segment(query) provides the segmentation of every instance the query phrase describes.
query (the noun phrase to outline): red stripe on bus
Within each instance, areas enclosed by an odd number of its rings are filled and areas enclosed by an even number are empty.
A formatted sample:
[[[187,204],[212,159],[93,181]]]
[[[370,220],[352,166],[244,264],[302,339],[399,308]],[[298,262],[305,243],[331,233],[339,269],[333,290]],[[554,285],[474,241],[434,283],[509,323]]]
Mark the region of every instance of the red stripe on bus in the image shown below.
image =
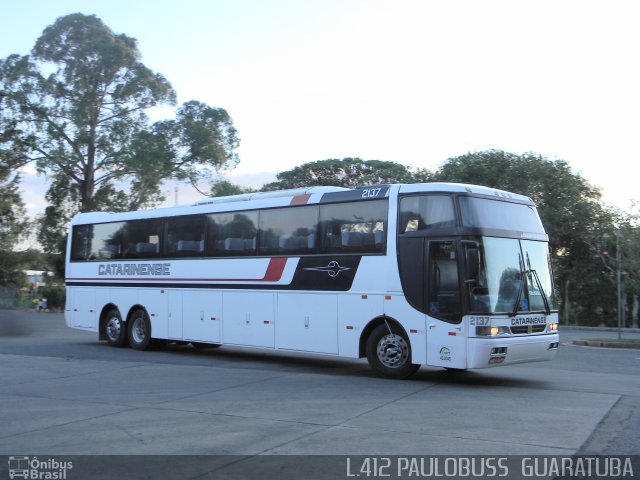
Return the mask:
[[[310,194],[305,194],[301,195],[298,195],[293,197],[290,203],[290,205],[305,205],[309,202],[308,201],[311,196]]]
[[[284,271],[287,262],[287,258],[279,257],[281,258],[271,258],[264,277],[259,281],[270,282],[275,282],[280,280]]]

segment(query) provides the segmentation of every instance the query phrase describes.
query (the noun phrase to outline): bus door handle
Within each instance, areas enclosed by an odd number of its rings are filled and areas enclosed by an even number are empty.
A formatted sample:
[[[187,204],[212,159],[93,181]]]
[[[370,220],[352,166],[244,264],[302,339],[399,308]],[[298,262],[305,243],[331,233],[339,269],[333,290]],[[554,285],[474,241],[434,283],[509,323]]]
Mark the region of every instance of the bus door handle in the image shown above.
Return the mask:
[[[429,324],[428,328],[431,329],[435,328],[437,326],[434,324]]]

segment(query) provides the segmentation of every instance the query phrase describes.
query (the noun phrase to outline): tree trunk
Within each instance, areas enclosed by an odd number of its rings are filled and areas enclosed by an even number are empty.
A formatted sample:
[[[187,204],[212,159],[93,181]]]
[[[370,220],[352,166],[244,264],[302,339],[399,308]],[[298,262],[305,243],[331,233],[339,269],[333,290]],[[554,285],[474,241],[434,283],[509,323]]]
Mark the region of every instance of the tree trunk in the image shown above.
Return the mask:
[[[90,120],[88,144],[87,147],[87,158],[84,170],[84,181],[81,190],[81,212],[86,212],[94,210],[93,199],[95,187],[95,179],[96,145],[96,137],[98,112],[92,112]]]
[[[640,295],[634,293],[633,297],[632,320],[632,328],[639,328],[639,324],[640,300]]]

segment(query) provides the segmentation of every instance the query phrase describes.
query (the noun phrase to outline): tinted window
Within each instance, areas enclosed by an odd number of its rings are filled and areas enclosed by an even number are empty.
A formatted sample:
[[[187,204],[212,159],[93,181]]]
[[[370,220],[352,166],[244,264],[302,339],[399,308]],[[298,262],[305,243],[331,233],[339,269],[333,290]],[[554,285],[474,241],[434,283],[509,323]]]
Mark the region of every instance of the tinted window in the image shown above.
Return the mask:
[[[360,253],[381,253],[385,252],[388,201],[383,201],[356,202],[341,204],[328,204],[320,206],[320,221],[323,251],[328,252],[345,253],[349,252]]]
[[[419,231],[442,228],[450,228],[456,226],[456,219],[454,205],[451,197],[446,195],[424,195],[422,196],[414,196],[402,198],[400,206],[399,233]]]
[[[147,220],[138,220],[126,222],[127,228],[126,242],[127,248],[124,256],[127,258],[156,258],[160,256],[160,239],[162,236],[162,221],[158,219],[151,219]]]
[[[461,307],[458,277],[458,268],[455,243],[446,241],[429,243],[429,256],[428,260],[429,274],[427,285],[429,314],[434,317],[453,322],[459,322],[461,318]]]
[[[90,225],[77,226],[73,228],[72,251],[71,256],[72,260],[105,260],[122,258],[124,254],[124,237],[126,229],[124,222]]]
[[[90,250],[90,244],[93,226],[87,225],[81,225],[79,226],[74,226],[72,232],[71,260],[85,260],[88,258],[88,254]]]
[[[168,256],[182,257],[187,256],[204,256],[205,223],[206,217],[202,216],[188,216],[186,217],[175,217],[167,219],[167,243],[166,252]]]
[[[279,254],[283,255],[313,253],[316,249],[316,234],[319,208],[315,206],[265,210],[260,212],[260,237],[258,251],[259,255]]]
[[[541,223],[536,210],[533,206],[489,199],[466,197],[460,197],[460,204],[463,226],[469,227],[493,228],[497,229],[537,233],[543,234],[544,230]]]
[[[256,255],[256,250],[257,228],[258,212],[254,211],[247,212],[237,212],[214,214],[208,216],[207,255],[214,256],[241,256]]]

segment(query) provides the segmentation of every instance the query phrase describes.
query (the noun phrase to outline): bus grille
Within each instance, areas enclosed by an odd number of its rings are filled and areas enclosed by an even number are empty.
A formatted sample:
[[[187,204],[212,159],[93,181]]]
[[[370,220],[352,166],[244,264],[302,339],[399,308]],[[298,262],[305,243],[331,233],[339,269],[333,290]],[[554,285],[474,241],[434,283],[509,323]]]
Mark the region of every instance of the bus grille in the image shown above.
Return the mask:
[[[541,325],[537,325],[521,326],[510,327],[511,333],[514,334],[528,334],[539,333],[544,332],[546,328],[546,324]]]

